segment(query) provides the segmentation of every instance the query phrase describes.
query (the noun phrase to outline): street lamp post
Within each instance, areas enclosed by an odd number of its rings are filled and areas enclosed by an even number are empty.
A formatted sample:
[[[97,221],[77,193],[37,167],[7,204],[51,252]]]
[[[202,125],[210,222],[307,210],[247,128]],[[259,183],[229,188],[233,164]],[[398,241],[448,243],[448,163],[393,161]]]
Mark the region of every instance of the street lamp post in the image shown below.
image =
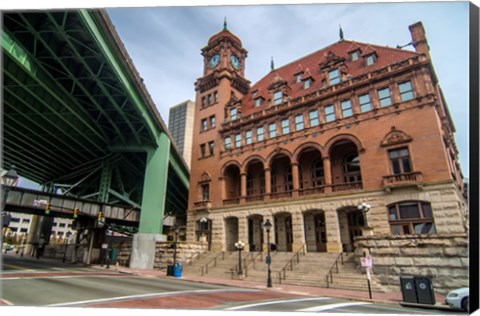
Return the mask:
[[[272,287],[271,273],[270,264],[271,266],[270,247],[270,232],[272,225],[269,219],[267,219],[264,225],[265,228],[267,233],[267,255],[266,262],[268,266],[267,283],[267,287]]]
[[[0,234],[0,240],[1,238],[0,247],[0,251],[3,249],[4,233],[9,224],[12,216],[5,211],[6,203],[7,198],[12,186],[14,186],[18,178],[18,174],[12,165],[11,169],[2,176],[2,181],[4,193],[2,204],[1,223],[2,221],[2,234]]]
[[[237,248],[239,255],[238,259],[239,263],[238,264],[239,266],[238,271],[238,275],[242,275],[243,274],[241,260],[241,252],[243,249],[245,245],[242,241],[239,240],[236,244],[235,242],[235,247]]]
[[[179,228],[177,225],[175,228],[175,235],[174,248],[173,263],[174,268],[176,264],[177,247],[178,237],[179,232]]]

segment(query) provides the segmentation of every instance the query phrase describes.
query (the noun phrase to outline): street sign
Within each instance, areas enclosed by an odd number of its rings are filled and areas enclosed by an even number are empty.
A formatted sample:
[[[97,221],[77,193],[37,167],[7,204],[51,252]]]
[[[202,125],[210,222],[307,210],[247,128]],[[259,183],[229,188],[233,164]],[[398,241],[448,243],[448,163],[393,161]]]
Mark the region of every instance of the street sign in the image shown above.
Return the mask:
[[[34,200],[33,205],[36,206],[46,205],[47,204],[47,200]]]
[[[268,256],[266,258],[266,263],[269,264],[271,263],[271,258],[272,257]]]
[[[372,258],[371,255],[368,255],[362,258],[361,259],[361,266],[365,268],[372,268],[373,266]]]

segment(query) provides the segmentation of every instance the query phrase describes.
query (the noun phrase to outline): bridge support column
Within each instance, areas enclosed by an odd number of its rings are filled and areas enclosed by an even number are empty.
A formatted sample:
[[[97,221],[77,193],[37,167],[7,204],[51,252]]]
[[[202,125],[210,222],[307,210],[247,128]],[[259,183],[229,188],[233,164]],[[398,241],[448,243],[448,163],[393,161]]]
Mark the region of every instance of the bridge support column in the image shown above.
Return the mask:
[[[134,236],[130,263],[130,267],[138,269],[152,269],[154,265],[156,241],[165,241],[167,236],[163,235],[163,219],[165,211],[165,202],[167,190],[167,186],[170,145],[170,141],[168,137],[165,133],[161,133],[157,142],[157,148],[147,148],[147,156],[144,185],[139,227],[139,232]]]

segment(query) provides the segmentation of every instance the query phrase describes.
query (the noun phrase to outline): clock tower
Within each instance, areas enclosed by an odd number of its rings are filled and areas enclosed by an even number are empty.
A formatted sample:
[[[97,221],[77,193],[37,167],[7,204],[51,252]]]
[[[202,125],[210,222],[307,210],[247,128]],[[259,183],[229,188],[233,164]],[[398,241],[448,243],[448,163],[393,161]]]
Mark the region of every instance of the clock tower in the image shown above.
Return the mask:
[[[212,203],[222,199],[222,188],[217,185],[221,172],[218,167],[221,159],[220,154],[225,146],[224,141],[220,134],[223,124],[228,120],[229,110],[232,106],[232,100],[236,100],[236,105],[247,94],[250,88],[250,82],[244,77],[247,52],[242,46],[240,39],[229,31],[225,20],[223,30],[209,38],[207,45],[201,49],[204,67],[202,76],[195,83],[196,96],[194,132],[190,178],[189,211],[195,212],[189,218],[189,220],[196,221],[194,214],[201,210],[208,210]],[[240,104],[237,112],[241,113]],[[195,221],[188,225],[195,225]]]

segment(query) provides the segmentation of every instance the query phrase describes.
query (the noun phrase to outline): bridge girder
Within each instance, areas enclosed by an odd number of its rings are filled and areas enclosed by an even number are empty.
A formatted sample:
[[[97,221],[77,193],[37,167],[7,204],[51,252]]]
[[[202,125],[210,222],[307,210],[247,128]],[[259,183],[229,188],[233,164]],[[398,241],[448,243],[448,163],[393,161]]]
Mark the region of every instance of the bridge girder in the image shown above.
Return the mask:
[[[107,203],[111,200],[119,200],[125,204],[141,205],[148,148],[155,148],[162,132],[172,139],[105,11],[101,10],[52,10],[44,11],[7,12],[3,14],[2,45],[4,81],[2,86],[4,99],[3,150],[3,168],[15,165],[21,176],[52,188],[60,187],[69,194],[75,196],[95,196]],[[172,141],[168,155],[168,175],[166,201],[168,211],[183,212],[187,209],[188,169]],[[107,161],[110,171],[106,172],[102,167]]]

